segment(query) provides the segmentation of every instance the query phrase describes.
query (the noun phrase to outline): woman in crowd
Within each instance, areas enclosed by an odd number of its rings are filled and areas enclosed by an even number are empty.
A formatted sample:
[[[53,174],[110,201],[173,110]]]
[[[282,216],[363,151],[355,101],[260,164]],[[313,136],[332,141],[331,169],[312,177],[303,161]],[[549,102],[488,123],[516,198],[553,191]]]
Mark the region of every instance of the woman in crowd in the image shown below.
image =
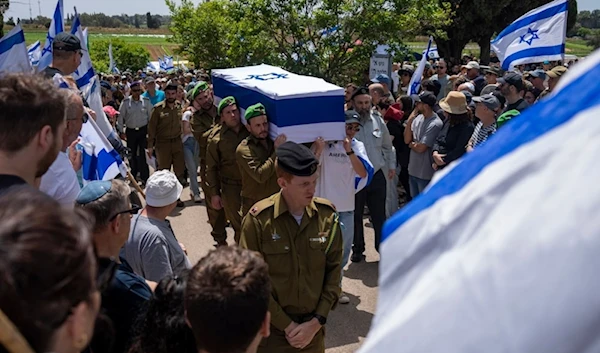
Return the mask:
[[[27,185],[10,189],[0,197],[0,287],[0,339],[0,352],[41,352],[74,353],[83,351],[92,337],[95,319],[100,305],[100,296],[96,279],[96,262],[92,246],[88,220],[77,210],[63,208],[54,200]],[[98,279],[109,277],[101,275]]]
[[[475,115],[481,120],[477,124],[469,141],[467,147],[467,152],[471,152],[475,148],[476,148],[483,143],[496,132],[497,127],[496,120],[501,111],[501,104],[497,97],[493,94],[488,94],[488,95],[476,97],[472,100],[476,103]]]
[[[188,274],[187,270],[178,275],[166,277],[158,283],[153,296],[147,306],[147,310],[140,315],[137,326],[138,332],[128,353],[197,353],[193,333],[185,321],[183,300]]]
[[[465,148],[469,141],[473,133],[474,128],[467,106],[467,101],[465,96],[462,92],[451,91],[447,97],[440,101],[440,106],[446,118],[444,125],[437,138],[433,148],[433,158],[434,162],[432,166],[435,171],[443,168],[450,163],[459,158],[466,152]]]

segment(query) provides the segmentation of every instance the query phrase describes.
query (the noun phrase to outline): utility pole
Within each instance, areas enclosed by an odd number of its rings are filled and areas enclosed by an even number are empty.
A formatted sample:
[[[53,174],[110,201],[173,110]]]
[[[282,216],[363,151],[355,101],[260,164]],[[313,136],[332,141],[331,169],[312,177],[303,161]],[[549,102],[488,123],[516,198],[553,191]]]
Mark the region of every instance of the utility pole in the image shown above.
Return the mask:
[[[30,16],[30,20],[33,20],[32,13],[32,11],[31,0],[27,1],[29,2],[29,8]]]
[[[41,2],[42,1],[38,0],[38,4],[39,16],[42,16],[41,9]]]

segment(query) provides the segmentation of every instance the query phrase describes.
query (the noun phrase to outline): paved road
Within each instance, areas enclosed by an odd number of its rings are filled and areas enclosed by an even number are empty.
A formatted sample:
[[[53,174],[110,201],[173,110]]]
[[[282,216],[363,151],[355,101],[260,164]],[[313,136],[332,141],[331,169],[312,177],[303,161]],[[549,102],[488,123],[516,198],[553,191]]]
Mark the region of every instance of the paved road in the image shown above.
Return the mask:
[[[340,305],[330,314],[326,328],[326,343],[327,353],[337,353],[356,352],[368,332],[376,305],[379,255],[375,252],[373,244],[374,235],[372,228],[366,227],[365,232],[367,247],[367,261],[357,264],[350,263],[347,267],[343,280],[343,288],[352,301],[347,305]],[[179,241],[185,245],[192,263],[195,263],[212,249],[214,243],[210,234],[211,227],[207,222],[206,210],[204,204],[195,204],[189,200],[189,190],[185,187],[181,198],[186,204],[185,208],[175,210],[170,218],[172,226]],[[232,228],[228,228],[228,240],[230,244],[234,244]]]

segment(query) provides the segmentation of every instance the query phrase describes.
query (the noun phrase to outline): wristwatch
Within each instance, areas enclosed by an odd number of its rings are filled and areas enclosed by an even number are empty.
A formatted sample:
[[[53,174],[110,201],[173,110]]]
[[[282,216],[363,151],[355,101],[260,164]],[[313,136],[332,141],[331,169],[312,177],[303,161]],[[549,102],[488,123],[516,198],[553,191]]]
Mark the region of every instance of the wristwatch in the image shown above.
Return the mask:
[[[354,154],[356,153],[352,150],[350,151],[345,153],[349,156]]]
[[[316,314],[315,313],[314,318],[316,318],[322,326],[326,324],[327,320],[326,318],[320,315]]]

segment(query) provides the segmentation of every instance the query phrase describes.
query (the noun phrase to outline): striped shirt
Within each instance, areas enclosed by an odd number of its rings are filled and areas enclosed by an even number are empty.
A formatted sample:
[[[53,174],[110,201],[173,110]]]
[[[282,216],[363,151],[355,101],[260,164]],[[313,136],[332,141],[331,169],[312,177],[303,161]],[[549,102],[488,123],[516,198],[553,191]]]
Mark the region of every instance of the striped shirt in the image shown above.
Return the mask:
[[[488,139],[492,135],[496,132],[496,123],[486,127],[483,126],[483,122],[480,121],[476,126],[470,139],[470,143],[474,148],[480,145]]]

